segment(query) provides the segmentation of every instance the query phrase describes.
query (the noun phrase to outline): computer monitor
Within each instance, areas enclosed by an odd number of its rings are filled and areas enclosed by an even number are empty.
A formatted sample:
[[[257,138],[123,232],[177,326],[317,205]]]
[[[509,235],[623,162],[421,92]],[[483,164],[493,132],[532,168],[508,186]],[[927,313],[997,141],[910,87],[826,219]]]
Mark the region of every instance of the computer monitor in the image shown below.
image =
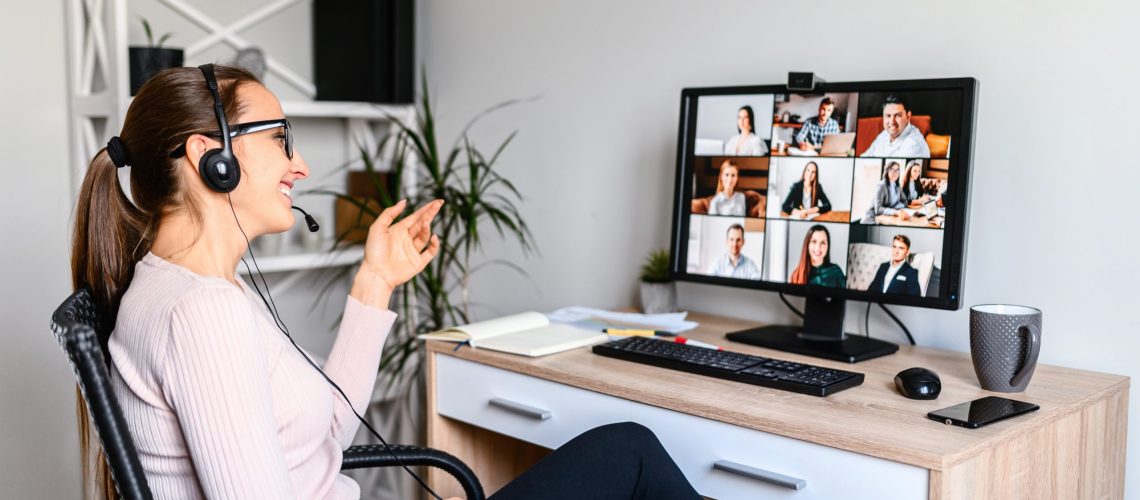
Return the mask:
[[[961,306],[968,220],[969,188],[977,83],[973,78],[922,80],[822,83],[812,92],[790,91],[783,85],[768,85],[683,89],[682,95],[672,231],[671,270],[678,280],[772,291],[806,297],[804,325],[763,327],[727,335],[729,339],[797,353],[853,362],[896,352],[896,344],[843,333],[845,301],[853,300],[951,310]]]

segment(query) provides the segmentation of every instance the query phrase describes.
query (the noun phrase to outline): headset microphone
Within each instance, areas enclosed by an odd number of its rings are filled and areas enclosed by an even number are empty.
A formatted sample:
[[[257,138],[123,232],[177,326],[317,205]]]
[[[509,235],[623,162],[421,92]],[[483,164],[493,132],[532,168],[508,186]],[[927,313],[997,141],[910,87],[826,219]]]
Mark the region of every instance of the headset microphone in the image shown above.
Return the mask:
[[[291,208],[300,212],[304,215],[305,221],[310,232],[316,232],[319,230],[319,226],[314,217],[310,215],[305,211],[299,207],[293,205]]]

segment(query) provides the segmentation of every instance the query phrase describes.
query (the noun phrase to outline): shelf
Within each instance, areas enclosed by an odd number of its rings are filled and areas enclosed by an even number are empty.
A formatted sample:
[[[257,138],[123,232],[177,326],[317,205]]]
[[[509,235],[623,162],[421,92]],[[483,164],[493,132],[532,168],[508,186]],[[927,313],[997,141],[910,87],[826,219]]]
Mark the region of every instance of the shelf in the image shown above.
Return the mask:
[[[360,102],[310,101],[282,101],[283,112],[287,117],[332,118],[351,118],[386,119],[391,116],[407,120],[412,105],[397,105]]]
[[[266,274],[273,273],[298,271],[346,266],[353,265],[361,261],[363,257],[363,245],[354,245],[332,252],[325,251],[290,253],[288,247],[282,254],[259,257],[257,264],[261,271]],[[244,267],[239,267],[241,274],[246,275]]]

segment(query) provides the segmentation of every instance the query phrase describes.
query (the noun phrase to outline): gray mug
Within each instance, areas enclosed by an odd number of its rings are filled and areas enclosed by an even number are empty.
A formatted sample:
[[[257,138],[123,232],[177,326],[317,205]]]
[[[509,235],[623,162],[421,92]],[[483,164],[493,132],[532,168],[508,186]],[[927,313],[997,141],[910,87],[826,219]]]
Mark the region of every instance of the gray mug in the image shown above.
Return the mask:
[[[1033,374],[1040,353],[1042,312],[1035,308],[1013,305],[987,304],[970,307],[970,335],[971,355],[975,371],[983,389],[998,392],[1021,392],[1025,390]]]

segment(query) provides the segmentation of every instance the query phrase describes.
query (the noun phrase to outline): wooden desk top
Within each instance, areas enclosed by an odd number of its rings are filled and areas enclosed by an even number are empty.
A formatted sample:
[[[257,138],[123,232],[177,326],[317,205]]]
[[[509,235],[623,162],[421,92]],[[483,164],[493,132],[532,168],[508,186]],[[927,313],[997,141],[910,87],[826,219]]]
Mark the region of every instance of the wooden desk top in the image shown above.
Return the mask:
[[[831,222],[850,223],[851,211],[830,211],[809,220],[812,222]],[[780,212],[781,217],[791,220],[808,220],[794,217],[785,212]]]
[[[930,219],[925,217],[912,217],[906,221],[895,215],[879,215],[875,217],[875,223],[882,225],[887,225],[930,228],[939,229],[940,225],[930,222]]]
[[[586,347],[537,359],[465,347],[455,352],[453,343],[427,342],[427,350],[626,399],[793,438],[935,470],[942,471],[1008,439],[1021,436],[1073,414],[1093,402],[1121,392],[1127,397],[1128,377],[1039,364],[1026,392],[1005,395],[980,389],[968,353],[901,345],[899,353],[852,365],[729,342],[723,336],[728,332],[759,325],[749,321],[692,313],[688,316],[702,325],[685,335],[741,352],[864,373],[865,384],[825,398],[814,397],[649,366],[595,355]],[[972,430],[939,423],[926,418],[926,413],[988,395],[1001,395],[1038,404],[1041,410]],[[929,401],[908,400],[897,393],[893,381],[896,372],[918,365],[938,372],[943,388],[938,399]]]

